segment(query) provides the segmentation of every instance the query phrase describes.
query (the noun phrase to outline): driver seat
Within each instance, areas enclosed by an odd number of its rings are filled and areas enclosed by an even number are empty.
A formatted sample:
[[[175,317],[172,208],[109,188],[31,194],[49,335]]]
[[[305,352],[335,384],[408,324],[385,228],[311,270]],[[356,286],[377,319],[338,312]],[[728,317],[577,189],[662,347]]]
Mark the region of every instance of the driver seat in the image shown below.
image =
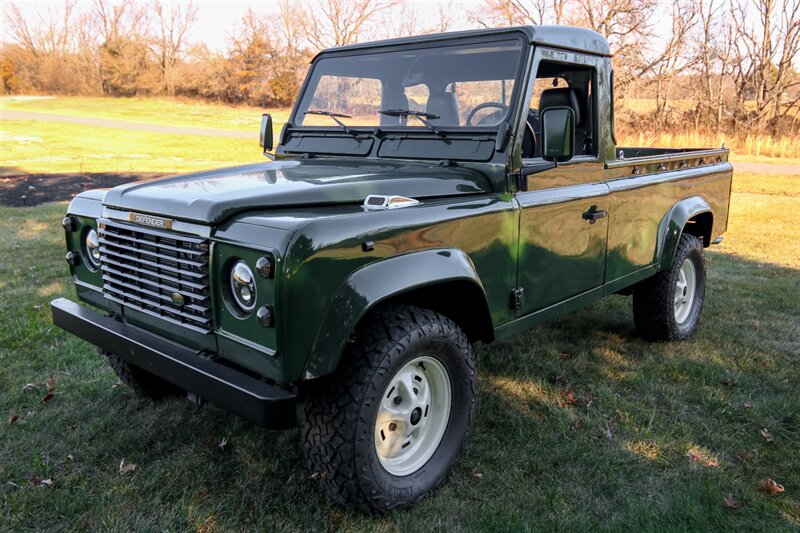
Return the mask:
[[[458,107],[455,94],[451,92],[443,91],[438,92],[434,92],[430,94],[427,101],[426,112],[439,116],[439,119],[430,119],[430,122],[435,125],[446,126],[456,126],[460,125]]]

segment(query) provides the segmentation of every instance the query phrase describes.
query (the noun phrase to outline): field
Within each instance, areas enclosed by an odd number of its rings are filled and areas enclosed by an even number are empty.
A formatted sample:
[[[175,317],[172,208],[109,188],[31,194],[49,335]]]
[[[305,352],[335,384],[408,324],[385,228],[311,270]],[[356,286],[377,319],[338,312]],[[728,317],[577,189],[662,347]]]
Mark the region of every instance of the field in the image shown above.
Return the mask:
[[[196,407],[180,397],[157,403],[138,397],[124,387],[94,349],[51,325],[47,302],[57,296],[75,297],[63,258],[63,201],[22,208],[0,207],[0,408],[0,530],[178,530],[215,531],[586,530],[798,530],[800,519],[800,243],[795,216],[800,199],[798,176],[736,173],[729,226],[724,243],[707,252],[709,283],[704,317],[697,335],[683,343],[646,344],[635,336],[628,297],[613,297],[504,343],[479,347],[480,403],[475,429],[464,457],[448,484],[413,508],[378,517],[363,517],[328,503],[303,464],[298,431],[269,432],[250,425],[210,405]],[[147,154],[153,172],[222,164],[236,157],[215,143],[238,142],[249,155],[250,142],[199,136],[167,148],[170,135],[154,140],[111,137],[111,130],[90,132],[67,124],[49,129],[4,119],[3,167],[14,165],[17,173],[42,172],[53,167],[39,159],[61,153],[62,142],[77,138],[58,171],[79,173],[80,147],[112,151],[110,157],[83,161],[97,172],[114,172],[114,159],[125,153],[122,144],[140,143],[130,151]],[[8,136],[39,135],[40,150],[7,141]],[[768,478],[786,490],[769,496],[758,488]],[[209,110],[196,122],[206,128],[214,112]],[[121,462],[137,466],[120,476]],[[188,148],[207,141],[201,155]],[[254,141],[252,160],[261,158]]]

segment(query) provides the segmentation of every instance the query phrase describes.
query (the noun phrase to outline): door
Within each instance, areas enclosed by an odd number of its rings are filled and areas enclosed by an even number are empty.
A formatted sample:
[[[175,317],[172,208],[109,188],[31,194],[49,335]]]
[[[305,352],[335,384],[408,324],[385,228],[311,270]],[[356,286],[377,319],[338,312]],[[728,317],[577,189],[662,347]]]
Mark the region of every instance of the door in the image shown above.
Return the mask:
[[[537,311],[601,286],[604,281],[608,225],[609,189],[604,181],[604,165],[599,150],[597,106],[597,68],[591,64],[593,57],[560,51],[549,59],[546,50],[536,50],[539,59],[532,90],[527,136],[523,141],[522,170],[526,184],[516,197],[520,210],[520,237],[518,243],[518,287],[524,290],[522,301],[517,306],[517,316]],[[538,112],[552,106],[570,106],[575,114],[576,136],[575,143],[576,155],[569,161],[543,171],[537,169],[550,166],[541,158]]]

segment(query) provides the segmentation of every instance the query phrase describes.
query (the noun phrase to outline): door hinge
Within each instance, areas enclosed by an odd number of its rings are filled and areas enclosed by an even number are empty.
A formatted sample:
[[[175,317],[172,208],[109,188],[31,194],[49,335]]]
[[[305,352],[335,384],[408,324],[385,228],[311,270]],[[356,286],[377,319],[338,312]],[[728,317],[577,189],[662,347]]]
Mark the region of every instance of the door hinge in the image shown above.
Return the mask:
[[[523,307],[524,299],[524,288],[516,288],[511,291],[510,300],[510,304],[512,309],[519,309]]]

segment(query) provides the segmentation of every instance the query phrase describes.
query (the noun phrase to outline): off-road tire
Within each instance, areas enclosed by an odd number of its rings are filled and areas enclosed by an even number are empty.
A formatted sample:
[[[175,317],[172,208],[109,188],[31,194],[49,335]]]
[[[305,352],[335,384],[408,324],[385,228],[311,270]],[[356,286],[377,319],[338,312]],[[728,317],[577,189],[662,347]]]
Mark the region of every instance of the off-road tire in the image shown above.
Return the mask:
[[[107,358],[111,367],[122,382],[138,394],[153,399],[160,399],[179,394],[183,392],[180,388],[138,367],[127,362],[115,354],[101,351]]]
[[[477,391],[476,374],[476,356],[466,335],[448,318],[433,311],[411,306],[391,306],[376,312],[357,330],[354,342],[349,345],[335,374],[326,379],[310,392],[304,404],[305,422],[302,434],[304,454],[313,475],[335,502],[366,513],[381,513],[396,507],[409,505],[445,482],[462,454],[475,416]],[[450,412],[444,433],[432,456],[417,470],[409,475],[394,476],[383,467],[377,454],[375,440],[376,416],[387,385],[402,367],[421,355],[433,357],[447,369],[451,391]]]
[[[673,341],[686,339],[697,329],[701,316],[705,298],[706,273],[704,251],[702,242],[698,237],[684,233],[681,237],[672,263],[668,268],[634,286],[633,295],[633,311],[635,324],[638,332],[644,339],[652,341]],[[694,295],[691,309],[686,319],[679,323],[676,318],[674,302],[677,281],[682,266],[685,260],[692,261],[696,277]]]

